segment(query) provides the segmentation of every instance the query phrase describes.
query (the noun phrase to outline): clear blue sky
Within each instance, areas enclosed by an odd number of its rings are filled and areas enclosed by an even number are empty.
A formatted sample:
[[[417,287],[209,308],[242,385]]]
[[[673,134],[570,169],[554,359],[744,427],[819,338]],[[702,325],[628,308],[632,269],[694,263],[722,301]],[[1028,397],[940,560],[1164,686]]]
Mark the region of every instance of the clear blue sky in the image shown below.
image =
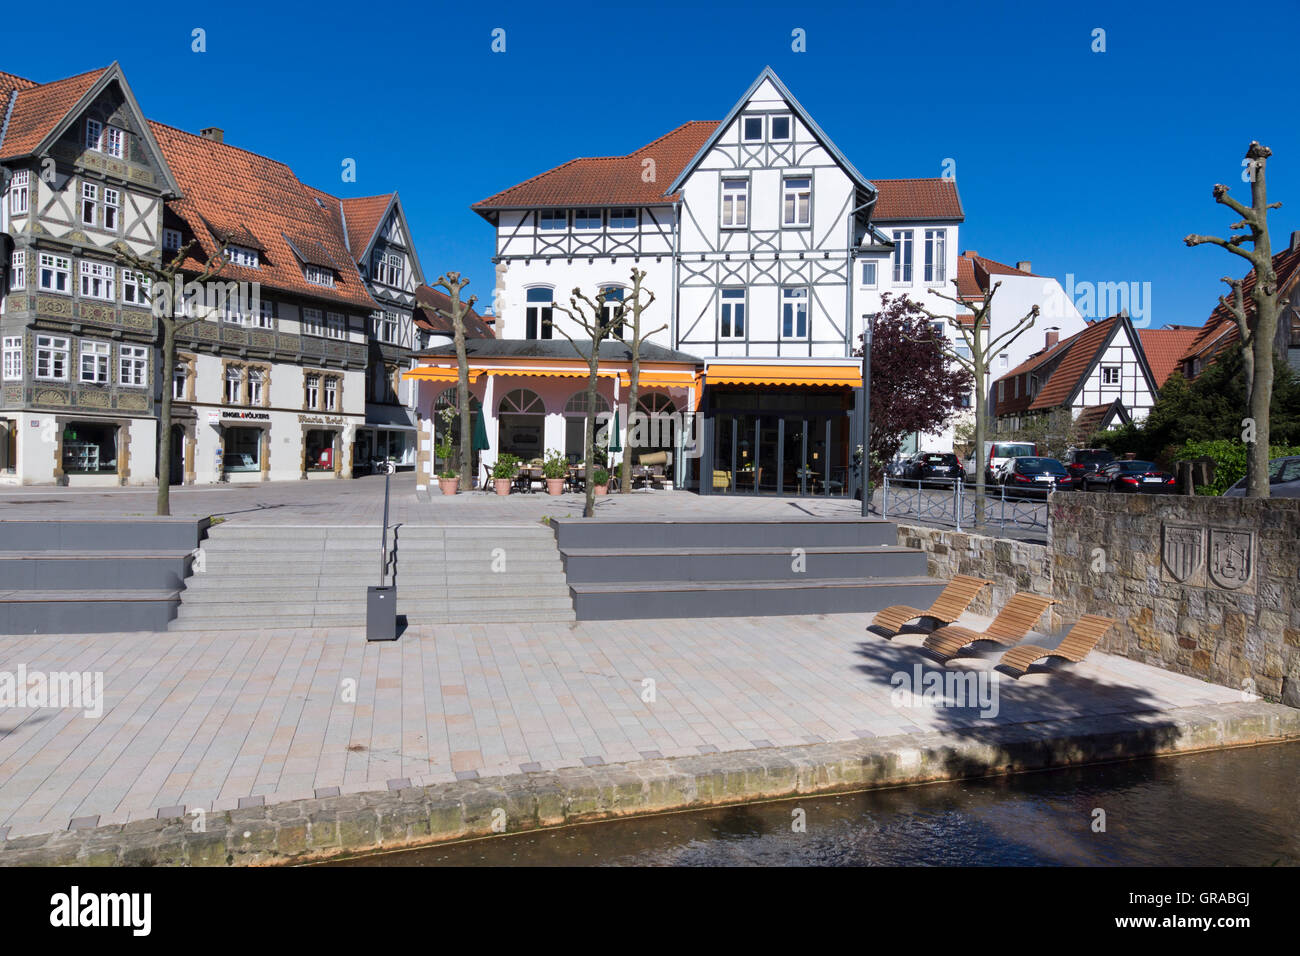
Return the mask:
[[[944,159],[953,157],[966,215],[959,244],[1001,261],[1032,260],[1036,272],[1097,282],[1151,282],[1153,325],[1203,322],[1221,289],[1219,276],[1242,273],[1239,260],[1220,249],[1183,247],[1187,232],[1225,234],[1232,217],[1210,199],[1211,185],[1222,180],[1248,202],[1239,164],[1251,138],[1273,147],[1269,197],[1287,204],[1271,216],[1275,246],[1300,227],[1300,124],[1296,123],[1293,44],[1300,21],[1297,3],[955,3],[743,4],[715,2],[616,5],[359,3],[322,0],[305,7],[271,3],[216,8],[155,6],[145,17],[114,16],[100,4],[73,2],[58,9],[62,41],[51,42],[52,19],[44,14],[8,19],[1,69],[44,81],[119,61],[149,117],[193,132],[211,124],[225,128],[227,142],[286,161],[304,181],[347,197],[400,190],[428,279],[449,268],[468,273],[481,300],[490,299],[492,230],[468,205],[574,156],[624,154],[687,120],[720,119],[768,63],[867,178],[938,176]],[[1260,52],[1258,95],[1246,93],[1242,49]],[[207,29],[207,53],[191,53],[191,29]],[[358,182],[340,182],[343,158],[357,160]],[[506,30],[506,53],[490,51],[492,29]],[[1106,30],[1106,53],[1091,52],[1093,28]],[[793,29],[806,30],[807,52],[791,51]],[[1248,8],[1269,13],[1262,30],[1247,20]]]

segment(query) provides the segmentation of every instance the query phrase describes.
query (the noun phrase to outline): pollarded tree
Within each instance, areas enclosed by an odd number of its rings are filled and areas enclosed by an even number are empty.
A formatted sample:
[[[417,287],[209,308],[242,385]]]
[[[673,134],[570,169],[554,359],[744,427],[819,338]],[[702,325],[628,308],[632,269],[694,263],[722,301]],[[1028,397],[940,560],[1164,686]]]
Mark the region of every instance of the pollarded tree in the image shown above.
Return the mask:
[[[1253,309],[1245,303],[1243,280],[1224,277],[1232,296],[1221,296],[1219,301],[1233,318],[1238,328],[1240,348],[1245,369],[1249,418],[1244,436],[1248,443],[1246,496],[1251,497],[1269,497],[1269,490],[1270,408],[1273,384],[1275,338],[1277,334],[1279,290],[1267,224],[1267,211],[1282,204],[1267,202],[1266,164],[1272,150],[1253,140],[1246,152],[1244,174],[1251,182],[1251,204],[1247,206],[1232,198],[1226,185],[1216,183],[1212,192],[1215,201],[1229,208],[1242,218],[1228,227],[1235,232],[1250,230],[1230,238],[1190,234],[1183,239],[1188,247],[1204,244],[1216,245],[1251,262],[1256,279],[1249,293]],[[1248,242],[1252,248],[1242,248]]]
[[[449,300],[448,318],[451,322],[458,367],[457,390],[457,404],[460,420],[460,487],[467,492],[473,487],[472,455],[473,451],[471,412],[469,393],[469,377],[464,318],[478,299],[473,295],[463,304],[460,298],[461,292],[471,281],[467,278],[463,278],[459,272],[447,272],[440,276],[433,285],[445,291]]]
[[[157,322],[156,333],[160,339],[162,373],[154,378],[162,382],[157,467],[158,480],[156,515],[170,516],[172,375],[176,364],[177,335],[183,329],[209,316],[202,290],[203,284],[218,276],[228,261],[225,256],[226,238],[218,236],[215,252],[207,259],[195,278],[184,284],[192,289],[198,287],[200,292],[191,309],[186,309],[186,294],[177,284],[179,278],[183,281],[183,265],[198,242],[194,240],[181,247],[171,259],[139,256],[121,241],[115,245],[116,260],[130,271],[140,274],[147,280],[152,313]],[[223,286],[217,298],[222,299],[228,292]]]
[[[629,423],[632,415],[637,414],[637,402],[639,391],[640,355],[642,346],[647,338],[667,329],[667,323],[649,332],[643,332],[641,320],[642,314],[655,300],[654,291],[644,290],[647,299],[642,300],[642,283],[647,272],[633,268],[631,275],[633,285],[630,296],[625,296],[621,309],[624,320],[622,324],[624,330],[630,330],[630,335],[618,330],[620,325],[614,325],[610,333],[630,350],[631,356],[628,397]],[[621,465],[621,490],[625,493],[631,492],[631,449],[629,440],[629,448],[625,451]]]

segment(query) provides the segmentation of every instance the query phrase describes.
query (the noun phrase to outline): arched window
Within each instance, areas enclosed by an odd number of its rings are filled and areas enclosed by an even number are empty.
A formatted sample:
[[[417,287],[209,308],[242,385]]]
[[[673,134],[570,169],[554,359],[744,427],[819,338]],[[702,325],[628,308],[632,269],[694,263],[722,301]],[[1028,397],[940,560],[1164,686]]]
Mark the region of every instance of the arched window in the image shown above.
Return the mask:
[[[587,394],[584,390],[575,393],[567,400],[564,409],[565,416],[585,416],[588,410]],[[609,402],[597,392],[596,401],[596,413],[609,412],[610,408]]]
[[[656,392],[643,393],[638,398],[638,407],[640,411],[648,415],[671,414],[677,411],[675,403],[666,395]]]
[[[457,386],[453,385],[442,391],[435,399],[433,407],[433,413],[435,417],[444,409],[456,407],[457,393]],[[472,413],[477,414],[481,409],[481,404],[478,398],[470,394],[470,404]]]
[[[527,389],[518,389],[504,394],[498,407],[498,414],[529,414],[544,415],[546,410],[544,403],[536,393]]]

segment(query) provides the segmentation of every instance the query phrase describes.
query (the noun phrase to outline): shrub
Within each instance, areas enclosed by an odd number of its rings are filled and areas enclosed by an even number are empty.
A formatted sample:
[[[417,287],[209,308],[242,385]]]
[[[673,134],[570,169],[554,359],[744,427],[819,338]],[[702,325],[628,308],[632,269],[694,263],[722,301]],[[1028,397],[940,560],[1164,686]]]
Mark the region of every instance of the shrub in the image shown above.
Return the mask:
[[[1247,447],[1244,442],[1221,439],[1209,441],[1191,441],[1169,449],[1169,460],[1171,465],[1176,461],[1210,457],[1215,461],[1215,474],[1212,482],[1197,489],[1198,495],[1220,495],[1246,475]],[[1300,447],[1275,445],[1270,447],[1269,459],[1300,454]]]
[[[565,477],[567,470],[567,462],[563,454],[559,450],[553,449],[548,451],[542,467],[545,478],[556,479]]]
[[[595,486],[599,486],[608,485],[610,478],[609,472],[603,468],[597,468],[592,475],[592,481]]]
[[[518,469],[519,459],[513,454],[506,453],[499,456],[492,468],[492,477],[495,479],[508,479],[514,477]]]

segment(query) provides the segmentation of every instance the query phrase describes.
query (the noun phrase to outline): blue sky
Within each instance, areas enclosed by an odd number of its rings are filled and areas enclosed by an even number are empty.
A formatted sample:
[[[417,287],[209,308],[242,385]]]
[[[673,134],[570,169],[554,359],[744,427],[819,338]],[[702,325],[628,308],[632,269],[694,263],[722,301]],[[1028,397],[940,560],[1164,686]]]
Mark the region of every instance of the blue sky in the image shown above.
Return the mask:
[[[44,81],[119,61],[149,117],[181,128],[224,127],[227,142],[285,161],[306,182],[347,197],[400,190],[428,279],[449,268],[465,272],[482,301],[491,297],[492,229],[468,208],[471,203],[576,156],[625,154],[687,120],[720,119],[768,63],[867,178],[937,176],[952,157],[967,217],[958,245],[1002,261],[1031,260],[1037,273],[1097,282],[1151,282],[1151,324],[1203,323],[1221,289],[1219,276],[1244,272],[1235,256],[1213,248],[1185,249],[1187,232],[1225,234],[1232,219],[1209,195],[1219,180],[1248,202],[1240,162],[1251,138],[1271,146],[1270,198],[1287,204],[1270,216],[1275,247],[1300,227],[1300,130],[1295,120],[1293,65],[1285,50],[1300,24],[1296,3],[1256,3],[1270,18],[1259,35],[1240,9],[1207,3],[869,3],[593,5],[480,3],[446,10],[441,4],[361,4],[319,0],[308,8],[276,4],[221,9],[156,7],[149,20],[109,16],[101,4],[64,4],[59,22],[95,24],[78,42],[51,44],[47,16],[9,19],[1,69]],[[1243,92],[1242,49],[1262,50],[1257,97]],[[206,29],[207,53],[191,52],[191,29]],[[357,183],[341,182],[343,159],[356,159]],[[506,53],[490,50],[495,28],[506,30]],[[806,53],[790,49],[795,28],[806,31]],[[1095,28],[1105,29],[1106,52],[1091,52]]]

